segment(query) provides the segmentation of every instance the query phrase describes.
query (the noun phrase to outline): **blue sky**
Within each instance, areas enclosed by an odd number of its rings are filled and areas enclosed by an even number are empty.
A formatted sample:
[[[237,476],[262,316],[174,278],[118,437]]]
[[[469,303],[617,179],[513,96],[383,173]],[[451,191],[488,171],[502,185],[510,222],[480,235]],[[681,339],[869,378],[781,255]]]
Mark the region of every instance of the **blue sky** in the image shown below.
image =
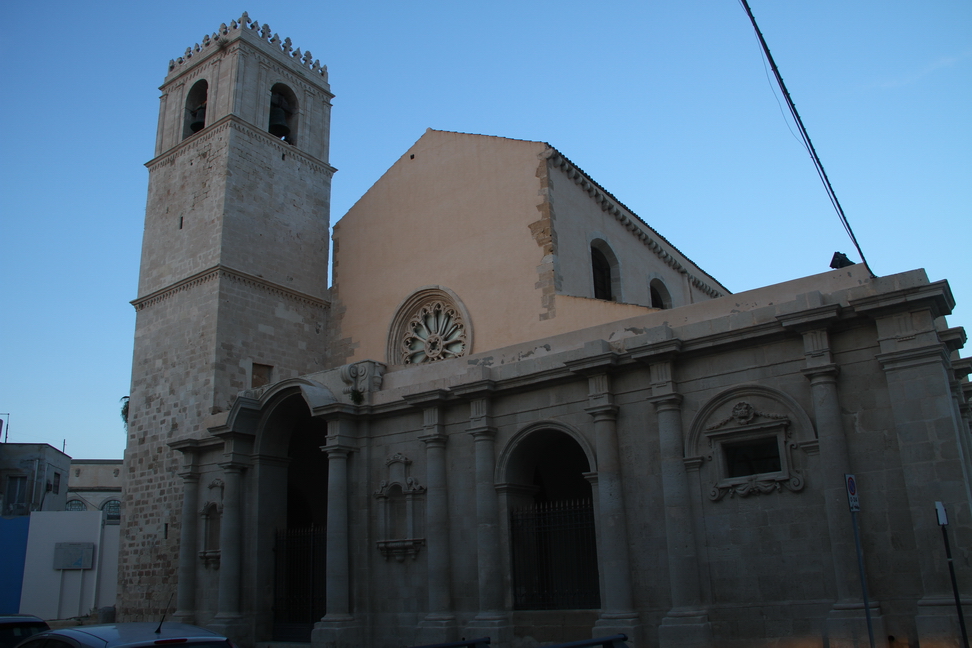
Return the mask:
[[[857,258],[801,145],[794,137],[745,12],[736,0],[595,3],[567,1],[270,3],[271,2],[8,2],[4,7],[6,29],[0,39],[0,123],[4,124],[0,160],[0,412],[10,412],[9,441],[50,443],[77,458],[121,458],[125,439],[118,411],[120,397],[129,393],[137,276],[147,183],[145,164],[153,155],[159,92],[168,61],[244,11],[328,65],[333,93],[331,163],[339,169],[333,183],[332,223],[429,127],[550,142],[700,265],[736,292],[827,270],[836,249]],[[792,2],[752,0],[751,5],[873,271],[880,276],[924,267],[932,280],[948,279],[957,303],[950,325],[971,325],[972,297],[972,4],[965,0],[910,3],[894,0]]]

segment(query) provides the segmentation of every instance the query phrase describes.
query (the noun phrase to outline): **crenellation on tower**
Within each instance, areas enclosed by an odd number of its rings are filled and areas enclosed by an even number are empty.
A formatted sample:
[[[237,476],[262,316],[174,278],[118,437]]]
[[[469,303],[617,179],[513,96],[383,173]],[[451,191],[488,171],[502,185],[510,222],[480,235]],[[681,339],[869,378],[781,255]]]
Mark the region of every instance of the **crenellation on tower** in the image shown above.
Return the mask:
[[[170,59],[168,67],[170,75],[181,66],[191,64],[194,57],[206,56],[209,48],[223,46],[239,34],[248,32],[253,34],[261,41],[266,43],[285,57],[289,58],[310,71],[323,77],[326,83],[327,77],[327,66],[321,64],[319,60],[314,58],[310,51],[301,52],[300,48],[293,49],[291,38],[286,37],[282,42],[277,34],[273,32],[268,24],[261,25],[256,21],[249,18],[248,13],[244,12],[239,20],[232,20],[229,26],[222,23],[217,31],[203,36],[202,43],[196,43],[194,47],[187,47],[183,55],[174,59]]]

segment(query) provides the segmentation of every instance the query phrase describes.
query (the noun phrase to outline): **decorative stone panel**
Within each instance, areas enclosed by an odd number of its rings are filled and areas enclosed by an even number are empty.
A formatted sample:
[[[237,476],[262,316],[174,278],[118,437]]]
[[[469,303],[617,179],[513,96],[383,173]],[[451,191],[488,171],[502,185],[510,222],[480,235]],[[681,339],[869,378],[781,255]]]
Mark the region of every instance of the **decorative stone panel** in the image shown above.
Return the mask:
[[[717,502],[726,497],[746,497],[784,491],[799,492],[805,488],[805,478],[794,460],[794,452],[799,449],[808,454],[816,452],[817,442],[810,419],[794,400],[785,394],[765,387],[752,385],[733,388],[719,395],[702,408],[693,424],[687,443],[685,464],[688,469],[703,471],[703,481],[710,483],[709,498]]]
[[[378,502],[378,522],[379,538],[377,547],[386,560],[393,555],[398,562],[404,561],[406,557],[416,558],[420,548],[425,545],[425,539],[419,536],[423,525],[420,516],[420,508],[416,505],[426,491],[425,487],[420,485],[417,480],[409,475],[411,461],[401,453],[394,453],[386,461],[387,478],[381,481],[379,487],[374,495]]]

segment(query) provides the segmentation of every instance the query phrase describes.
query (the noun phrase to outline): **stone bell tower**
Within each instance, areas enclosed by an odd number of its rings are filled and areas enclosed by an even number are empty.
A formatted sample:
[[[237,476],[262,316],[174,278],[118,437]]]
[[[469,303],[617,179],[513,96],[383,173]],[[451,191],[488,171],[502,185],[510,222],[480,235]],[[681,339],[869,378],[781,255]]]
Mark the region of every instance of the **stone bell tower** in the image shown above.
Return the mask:
[[[119,578],[119,620],[156,619],[176,588],[178,553],[199,548],[179,546],[183,484],[179,456],[169,445],[175,443],[212,444],[207,429],[221,422],[239,391],[320,370],[325,356],[330,182],[334,170],[328,163],[331,98],[326,67],[244,14],[171,61],[163,84],[154,159],[148,162],[149,183],[137,300],[133,301],[137,314],[128,432]]]

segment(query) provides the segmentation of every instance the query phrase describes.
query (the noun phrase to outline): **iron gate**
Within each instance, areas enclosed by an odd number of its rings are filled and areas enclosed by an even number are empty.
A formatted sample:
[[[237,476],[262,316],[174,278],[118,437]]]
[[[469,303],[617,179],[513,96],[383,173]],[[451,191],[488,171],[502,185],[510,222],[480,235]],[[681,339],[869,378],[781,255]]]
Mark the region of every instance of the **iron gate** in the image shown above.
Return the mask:
[[[313,626],[325,614],[325,571],[326,531],[324,527],[313,526],[305,528],[278,530],[276,534],[275,555],[274,620],[273,641],[309,643]]]
[[[593,506],[592,500],[572,500],[542,503],[513,510],[511,514],[511,535],[513,574],[514,610],[593,609],[600,608],[600,603]]]

